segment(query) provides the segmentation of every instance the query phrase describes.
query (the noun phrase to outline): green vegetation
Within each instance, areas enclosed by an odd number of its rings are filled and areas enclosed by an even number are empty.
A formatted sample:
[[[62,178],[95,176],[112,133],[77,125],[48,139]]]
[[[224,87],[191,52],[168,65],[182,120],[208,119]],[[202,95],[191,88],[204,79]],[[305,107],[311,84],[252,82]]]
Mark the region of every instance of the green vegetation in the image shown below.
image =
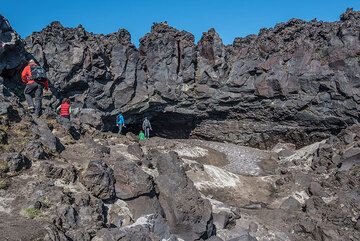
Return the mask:
[[[4,161],[0,161],[0,173],[5,173],[9,171],[9,164],[8,163]]]
[[[9,185],[9,183],[4,179],[0,178],[0,189],[6,189]]]
[[[40,200],[40,201],[43,207],[48,208],[52,205],[51,204],[50,200],[46,197],[45,197]]]
[[[31,219],[35,219],[34,218],[39,216],[41,215],[41,211],[40,210],[33,207],[30,207],[23,209],[23,214],[27,217]]]

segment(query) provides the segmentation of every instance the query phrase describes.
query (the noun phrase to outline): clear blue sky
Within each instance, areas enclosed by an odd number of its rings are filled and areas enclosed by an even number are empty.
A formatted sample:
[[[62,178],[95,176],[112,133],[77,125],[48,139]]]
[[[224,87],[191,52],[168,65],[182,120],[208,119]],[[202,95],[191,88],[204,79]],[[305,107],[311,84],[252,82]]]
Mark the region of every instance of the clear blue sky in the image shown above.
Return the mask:
[[[225,44],[231,44],[235,37],[240,37],[256,33],[263,27],[272,27],[277,23],[286,21],[292,18],[300,18],[306,20],[316,19],[324,21],[337,21],[341,13],[345,11],[347,7],[352,7],[356,10],[360,10],[360,0],[221,0],[111,0],[37,0],[0,0],[0,14],[4,15],[19,34],[24,38],[34,31],[39,31],[53,21],[57,20],[67,27],[75,27],[79,24],[83,25],[87,31],[106,34],[116,31],[120,28],[125,28],[131,33],[133,42],[137,45],[140,38],[149,32],[153,22],[167,21],[173,27],[193,33],[197,42],[203,33],[213,26],[221,36]]]

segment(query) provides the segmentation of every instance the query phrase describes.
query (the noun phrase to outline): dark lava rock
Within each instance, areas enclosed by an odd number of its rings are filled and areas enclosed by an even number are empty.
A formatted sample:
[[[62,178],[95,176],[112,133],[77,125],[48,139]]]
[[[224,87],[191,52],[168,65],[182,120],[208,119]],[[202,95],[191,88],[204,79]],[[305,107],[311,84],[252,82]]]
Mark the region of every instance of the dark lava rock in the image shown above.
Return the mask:
[[[44,241],[70,241],[70,239],[60,230],[54,226],[53,225],[51,226],[47,226],[46,229],[46,234],[44,238]]]
[[[144,154],[139,143],[135,143],[130,145],[129,145],[127,149],[129,153],[139,158],[141,158],[145,155]]]
[[[86,233],[94,236],[97,231],[104,227],[105,223],[105,214],[106,214],[103,202],[99,199],[93,196],[83,193],[67,193],[61,198],[60,202],[56,207],[56,212],[52,222],[59,228],[63,230],[76,231],[71,233],[83,236],[85,236],[80,234],[82,233],[87,237]]]
[[[44,161],[43,163],[42,161],[40,168],[44,175],[49,178],[62,179],[69,183],[73,183],[76,181],[78,173],[74,166],[70,165],[63,166],[59,165],[57,165],[53,162],[49,161]]]
[[[24,154],[25,153],[29,158],[36,159],[45,159],[48,155],[45,151],[42,143],[37,141],[32,141],[26,146]]]
[[[12,81],[19,80],[18,69],[24,64],[26,57],[24,46],[20,37],[12,28],[9,23],[7,19],[0,15],[0,76],[5,78],[6,81]]]
[[[161,154],[158,156],[157,167],[160,175],[156,178],[156,182],[159,193],[159,199],[169,225],[171,233],[175,234],[185,240],[195,240],[201,238],[206,238],[211,236],[213,232],[213,228],[211,208],[209,201],[202,198],[196,189],[192,181],[188,179],[181,165],[181,163],[176,153],[172,152],[165,154]]]
[[[226,228],[226,227],[229,223],[232,214],[228,212],[224,211],[219,211],[221,212],[213,213],[213,222],[217,229],[222,229]]]
[[[86,141],[87,145],[91,148],[89,148],[91,152],[96,154],[102,158],[103,157],[109,154],[110,154],[110,147],[100,144],[94,141],[93,139],[89,138]]]
[[[115,189],[114,185],[115,181],[114,177],[113,170],[109,167],[101,160],[94,161],[90,161],[85,171],[81,176],[80,182],[95,196],[99,198],[104,200],[113,199],[115,196]]]
[[[54,152],[60,152],[64,150],[64,146],[62,145],[60,141],[52,132],[49,127],[44,120],[37,118],[34,119],[34,120],[36,124],[32,126],[32,132],[39,136],[39,140],[45,147]]]
[[[280,209],[296,211],[300,211],[302,207],[299,201],[292,197],[287,198],[282,204],[281,203]]]
[[[31,164],[31,162],[27,157],[22,155],[23,154],[15,153],[5,153],[0,156],[0,160],[2,160],[8,163],[10,173],[11,172],[17,172],[30,168]]]
[[[323,189],[321,185],[317,182],[311,182],[309,187],[308,190],[311,195],[318,196],[322,196],[323,194]]]
[[[115,186],[116,197],[122,199],[127,199],[134,198],[138,197],[142,195],[149,195],[154,192],[155,192],[153,179],[150,175],[146,173],[138,166],[133,162],[128,160],[124,157],[120,157],[122,158],[118,158],[114,164],[114,177],[116,181]]]
[[[103,125],[101,114],[98,110],[94,109],[86,108],[88,109],[82,109],[78,116],[79,119],[82,124],[86,124],[99,130],[101,130]]]

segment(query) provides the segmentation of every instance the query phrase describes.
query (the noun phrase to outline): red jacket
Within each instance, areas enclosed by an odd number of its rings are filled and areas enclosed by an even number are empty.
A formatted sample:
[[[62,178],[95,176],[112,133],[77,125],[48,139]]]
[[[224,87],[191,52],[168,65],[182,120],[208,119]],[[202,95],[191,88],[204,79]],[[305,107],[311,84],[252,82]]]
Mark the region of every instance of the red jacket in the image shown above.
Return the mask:
[[[60,116],[69,116],[70,114],[70,104],[68,103],[62,103],[60,107]]]
[[[26,84],[31,84],[35,82],[35,80],[31,80],[31,71],[30,66],[34,65],[38,65],[34,63],[32,64],[30,64],[25,67],[22,72],[21,77],[22,81]],[[47,90],[48,88],[48,80],[45,80],[43,83],[45,89]]]

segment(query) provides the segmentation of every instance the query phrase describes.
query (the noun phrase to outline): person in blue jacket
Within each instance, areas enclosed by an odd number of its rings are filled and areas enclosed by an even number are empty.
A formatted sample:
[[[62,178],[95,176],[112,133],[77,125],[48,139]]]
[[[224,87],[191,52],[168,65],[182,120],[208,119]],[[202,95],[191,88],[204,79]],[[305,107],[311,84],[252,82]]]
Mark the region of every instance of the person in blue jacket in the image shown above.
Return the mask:
[[[125,121],[123,116],[122,113],[118,113],[120,114],[118,115],[116,120],[116,124],[118,127],[118,134],[121,134],[123,126],[124,128],[125,126]]]

